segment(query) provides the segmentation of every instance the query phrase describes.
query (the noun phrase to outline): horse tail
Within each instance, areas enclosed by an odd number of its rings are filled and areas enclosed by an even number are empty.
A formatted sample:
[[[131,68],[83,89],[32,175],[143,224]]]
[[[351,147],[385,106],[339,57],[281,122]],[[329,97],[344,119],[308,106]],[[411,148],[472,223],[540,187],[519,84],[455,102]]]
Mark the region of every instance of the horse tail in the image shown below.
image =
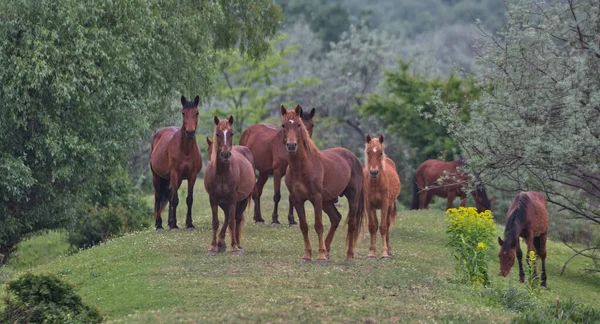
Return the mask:
[[[356,245],[361,232],[363,232],[363,227],[366,225],[364,221],[365,215],[366,214],[365,203],[366,196],[361,181],[361,186],[357,197],[358,201],[358,206],[357,211],[355,216],[355,220],[354,227],[348,224],[348,231],[346,239],[346,249],[347,251],[351,245],[356,250]],[[351,221],[348,217],[347,222]]]
[[[413,179],[413,193],[411,205],[411,210],[415,210],[419,209],[419,189],[416,180],[416,173]]]
[[[171,192],[170,181],[165,179],[160,179],[159,196],[160,196],[159,211],[162,213],[171,195]],[[158,214],[155,214],[155,219],[157,215]]]
[[[389,214],[390,227],[393,226],[397,217],[397,200],[394,200],[392,207],[392,209],[390,215]]]

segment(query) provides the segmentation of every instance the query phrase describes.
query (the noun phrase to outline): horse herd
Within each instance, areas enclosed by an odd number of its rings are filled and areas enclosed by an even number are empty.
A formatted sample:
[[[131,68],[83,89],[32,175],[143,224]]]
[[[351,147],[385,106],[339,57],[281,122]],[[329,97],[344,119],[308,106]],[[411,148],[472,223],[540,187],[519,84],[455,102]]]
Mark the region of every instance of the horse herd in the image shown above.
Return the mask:
[[[366,215],[371,244],[366,258],[375,259],[377,234],[378,229],[382,239],[381,258],[386,259],[392,256],[389,231],[397,215],[396,201],[402,187],[395,163],[385,155],[383,134],[377,138],[366,137],[364,166],[352,152],[342,147],[319,150],[311,139],[314,123],[315,108],[306,113],[299,105],[293,110],[288,110],[282,105],[280,109],[282,121],[281,127],[265,124],[252,125],[242,133],[239,146],[233,144],[233,116],[222,120],[215,116],[212,140],[207,137],[209,161],[204,170],[204,185],[209,197],[212,214],[212,238],[208,254],[213,255],[226,250],[225,236],[228,227],[231,235],[231,254],[243,254],[241,243],[245,208],[254,199],[254,222],[264,223],[261,213],[260,200],[265,183],[271,174],[274,178],[274,209],[271,223],[279,225],[278,214],[281,180],[283,176],[289,192],[289,225],[295,225],[293,210],[297,211],[304,242],[304,253],[300,262],[311,262],[312,248],[308,235],[308,226],[304,204],[309,200],[314,208],[314,228],[318,237],[317,263],[324,264],[328,262],[331,243],[342,216],[336,207],[338,197],[346,196],[348,203],[346,249],[346,261],[352,261],[356,255],[356,243]],[[183,126],[160,128],[153,137],[150,159],[155,197],[154,215],[156,231],[163,231],[161,212],[169,201],[168,224],[171,231],[178,231],[176,211],[179,200],[177,190],[184,179],[188,181],[186,228],[193,231],[191,212],[194,185],[198,174],[202,167],[202,159],[195,137],[198,118],[199,96],[192,101],[181,96]],[[520,282],[525,281],[519,237],[525,238],[529,251],[535,251],[542,260],[542,286],[546,286],[545,264],[548,217],[545,198],[537,192],[520,192],[514,199],[508,211],[504,240],[497,238],[501,247],[499,255],[502,276],[507,276],[516,256],[519,262]],[[412,209],[426,209],[434,195],[448,198],[447,208],[451,208],[454,197],[460,197],[460,206],[466,206],[466,185],[473,179],[461,169],[464,160],[451,161],[427,160],[414,171]],[[484,184],[475,176],[472,193],[478,212],[489,209],[494,198],[488,199]],[[323,237],[323,212],[328,215],[331,225],[327,234]],[[219,226],[218,210],[219,206],[226,216],[217,237]],[[377,209],[381,210],[380,224],[376,214]]]

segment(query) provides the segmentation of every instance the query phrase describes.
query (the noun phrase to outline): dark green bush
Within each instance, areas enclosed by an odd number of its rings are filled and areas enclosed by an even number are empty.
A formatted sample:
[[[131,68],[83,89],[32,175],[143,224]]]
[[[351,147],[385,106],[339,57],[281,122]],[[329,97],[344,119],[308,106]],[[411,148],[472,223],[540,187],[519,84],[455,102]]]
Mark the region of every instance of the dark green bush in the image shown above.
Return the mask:
[[[27,273],[19,278],[8,283],[7,288],[8,295],[5,299],[5,309],[0,315],[0,322],[7,323],[101,323],[102,317],[96,309],[83,304],[81,297],[74,293],[71,286],[52,275],[36,275]]]

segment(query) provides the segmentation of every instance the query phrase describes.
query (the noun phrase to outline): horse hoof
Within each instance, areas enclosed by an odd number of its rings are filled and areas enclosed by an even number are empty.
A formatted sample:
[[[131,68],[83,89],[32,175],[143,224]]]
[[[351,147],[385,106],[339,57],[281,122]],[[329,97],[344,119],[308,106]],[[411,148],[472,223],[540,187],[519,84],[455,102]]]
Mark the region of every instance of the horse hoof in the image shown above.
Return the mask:
[[[240,250],[234,251],[231,252],[231,255],[235,256],[239,256],[243,254],[243,250],[241,248]]]
[[[311,263],[312,260],[308,259],[300,259],[300,263],[303,264]]]
[[[294,228],[299,227],[297,223],[290,223],[289,226]]]
[[[317,264],[321,265],[325,265],[328,264],[328,260],[324,259],[318,259],[317,262]]]
[[[175,227],[176,228],[171,228],[170,231],[173,232],[179,232],[179,228]]]
[[[270,225],[273,227],[279,227],[281,224],[278,222],[272,222]]]
[[[210,249],[207,253],[208,256],[215,256],[217,255],[217,251],[211,250]]]
[[[193,231],[197,229],[193,226],[189,227],[187,227],[188,232],[189,231]]]
[[[164,230],[161,226],[160,228],[156,228],[156,232],[162,232]]]
[[[378,259],[374,256],[369,256],[368,255],[367,260],[373,261],[375,261]]]
[[[255,221],[255,224],[262,225],[266,224],[265,223],[264,221]]]
[[[385,257],[382,257],[381,260],[382,261],[384,262],[389,260],[392,258],[389,256]]]

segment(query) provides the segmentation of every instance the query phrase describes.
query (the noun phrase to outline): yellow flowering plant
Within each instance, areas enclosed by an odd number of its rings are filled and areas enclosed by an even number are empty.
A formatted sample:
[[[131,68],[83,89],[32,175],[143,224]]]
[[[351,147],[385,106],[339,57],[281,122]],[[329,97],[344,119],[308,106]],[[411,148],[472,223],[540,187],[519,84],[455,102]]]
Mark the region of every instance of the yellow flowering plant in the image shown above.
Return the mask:
[[[536,271],[536,264],[537,256],[534,251],[530,251],[527,255],[527,278],[526,287],[530,294],[535,295],[540,294],[541,290],[540,282],[541,280]]]
[[[446,232],[449,235],[450,241],[448,245],[453,248],[453,253],[456,263],[456,268],[457,274],[461,280],[476,285],[489,285],[488,264],[486,257],[486,252],[494,238],[495,228],[491,211],[487,210],[481,213],[477,212],[476,208],[472,207],[461,207],[457,209],[453,208],[446,211],[448,224]]]

